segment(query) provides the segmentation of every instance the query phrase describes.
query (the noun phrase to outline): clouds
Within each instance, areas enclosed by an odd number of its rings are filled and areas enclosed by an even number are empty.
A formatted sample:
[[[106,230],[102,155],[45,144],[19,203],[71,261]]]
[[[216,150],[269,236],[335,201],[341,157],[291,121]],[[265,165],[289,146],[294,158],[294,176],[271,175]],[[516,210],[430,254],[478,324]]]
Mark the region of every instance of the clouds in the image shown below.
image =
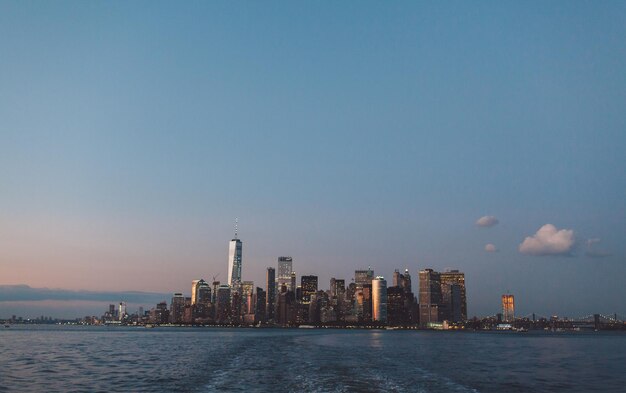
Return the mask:
[[[490,243],[489,243],[485,245],[484,249],[486,252],[490,252],[490,253],[498,251],[498,250],[494,244]]]
[[[585,255],[588,257],[595,258],[602,258],[610,256],[612,254],[604,250],[598,248],[597,244],[600,243],[601,239],[597,238],[593,238],[587,240]]]
[[[38,301],[47,300],[70,301],[102,301],[114,303],[114,302],[123,301],[134,303],[155,303],[168,299],[172,294],[166,294],[128,291],[126,292],[107,292],[75,291],[58,289],[38,288],[33,288],[27,285],[0,285],[0,302],[15,301]]]
[[[499,220],[494,216],[483,216],[476,221],[475,225],[481,227],[492,227],[499,223]]]
[[[494,216],[481,216],[475,223],[476,226],[485,228],[492,227],[498,224],[499,220]],[[491,243],[485,244],[484,251],[486,252],[493,253],[498,251],[495,245]]]
[[[575,242],[573,230],[563,229],[559,230],[553,224],[545,224],[532,236],[526,237],[523,242],[519,245],[518,251],[523,254],[537,256],[560,255],[570,255]]]

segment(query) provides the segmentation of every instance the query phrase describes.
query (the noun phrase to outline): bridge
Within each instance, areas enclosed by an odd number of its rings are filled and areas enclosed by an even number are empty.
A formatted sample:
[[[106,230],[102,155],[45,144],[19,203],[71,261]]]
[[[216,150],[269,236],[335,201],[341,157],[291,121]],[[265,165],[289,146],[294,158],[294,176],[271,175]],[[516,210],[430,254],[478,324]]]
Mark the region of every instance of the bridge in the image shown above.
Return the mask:
[[[555,316],[549,317],[532,314],[522,317],[523,319],[535,322],[540,321],[544,321],[549,322],[552,327],[560,327],[586,329],[595,329],[597,330],[603,328],[620,327],[626,324],[626,318],[615,313],[611,315],[599,314],[591,314],[575,318],[563,317],[559,318]]]
[[[571,321],[574,327],[583,328],[588,328],[599,329],[605,326],[618,325],[624,324],[624,318],[615,314],[609,316],[602,314],[593,314],[577,318]]]

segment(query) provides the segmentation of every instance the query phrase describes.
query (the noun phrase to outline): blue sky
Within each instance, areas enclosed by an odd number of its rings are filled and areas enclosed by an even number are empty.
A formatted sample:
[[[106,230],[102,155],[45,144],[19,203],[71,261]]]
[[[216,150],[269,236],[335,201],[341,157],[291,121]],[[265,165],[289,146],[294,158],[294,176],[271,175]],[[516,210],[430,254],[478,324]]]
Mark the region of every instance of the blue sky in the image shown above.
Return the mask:
[[[458,268],[466,272],[470,316],[497,313],[501,293],[514,292],[520,313],[585,315],[592,312],[625,312],[626,234],[626,4],[619,2],[475,2],[428,3],[424,2],[190,2],[182,5],[162,2],[1,2],[0,8],[0,283],[76,290],[173,292],[189,290],[192,278],[226,277],[227,246],[237,216],[244,245],[243,277],[261,284],[266,266],[275,266],[278,255],[292,255],[297,274],[318,274],[323,284],[331,277],[352,278],[354,269],[369,266],[389,279],[394,269],[408,267],[416,280],[419,268]],[[548,255],[522,254],[518,246],[547,223],[566,231],[566,248]],[[485,214],[498,217],[498,225],[480,228],[474,222]],[[495,244],[497,253],[483,250],[487,243]]]

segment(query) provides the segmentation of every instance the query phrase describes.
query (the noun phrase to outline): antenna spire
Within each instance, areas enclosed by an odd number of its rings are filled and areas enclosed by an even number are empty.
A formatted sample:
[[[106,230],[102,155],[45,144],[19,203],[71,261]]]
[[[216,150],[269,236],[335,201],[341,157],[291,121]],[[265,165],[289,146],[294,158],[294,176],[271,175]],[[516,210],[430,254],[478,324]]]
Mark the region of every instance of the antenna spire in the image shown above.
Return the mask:
[[[236,218],[235,223],[235,239],[239,238],[238,237],[238,218]]]

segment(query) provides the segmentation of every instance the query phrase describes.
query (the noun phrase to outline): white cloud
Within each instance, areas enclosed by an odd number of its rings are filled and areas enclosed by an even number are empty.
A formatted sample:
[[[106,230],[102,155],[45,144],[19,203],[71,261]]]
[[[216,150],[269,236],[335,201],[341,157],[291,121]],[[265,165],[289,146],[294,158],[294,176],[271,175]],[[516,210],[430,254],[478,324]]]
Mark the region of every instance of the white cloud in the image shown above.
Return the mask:
[[[477,220],[475,224],[478,226],[483,227],[491,227],[499,223],[499,220],[494,216],[483,216]]]
[[[600,243],[601,239],[597,238],[587,239],[587,248],[585,252],[585,255],[592,258],[601,258],[611,256],[611,253],[608,252],[604,250],[598,248],[597,244]]]
[[[494,244],[490,243],[489,243],[485,245],[484,250],[487,252],[494,252],[498,251],[498,250]]]
[[[519,252],[524,254],[540,256],[543,255],[568,255],[572,249],[575,242],[573,230],[564,229],[558,230],[553,224],[546,224],[537,231],[535,235],[527,237],[525,239],[519,246]]]

